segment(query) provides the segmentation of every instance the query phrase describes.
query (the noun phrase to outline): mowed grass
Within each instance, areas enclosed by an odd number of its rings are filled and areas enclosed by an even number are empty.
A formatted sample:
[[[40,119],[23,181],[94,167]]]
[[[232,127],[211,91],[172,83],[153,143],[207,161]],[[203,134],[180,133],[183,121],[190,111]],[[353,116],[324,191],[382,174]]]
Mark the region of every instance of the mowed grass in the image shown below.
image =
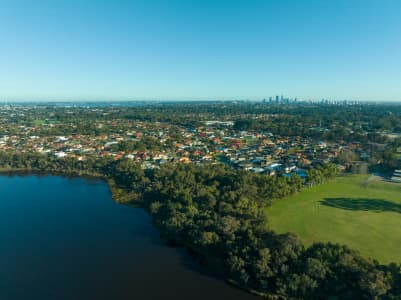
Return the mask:
[[[314,242],[331,242],[345,244],[351,248],[359,251],[363,256],[373,258],[382,263],[401,262],[401,185],[378,181],[373,181],[366,184],[367,176],[353,175],[352,176],[340,177],[318,186],[313,187],[293,196],[277,201],[267,209],[268,223],[270,228],[280,233],[291,232],[297,234],[308,246]]]

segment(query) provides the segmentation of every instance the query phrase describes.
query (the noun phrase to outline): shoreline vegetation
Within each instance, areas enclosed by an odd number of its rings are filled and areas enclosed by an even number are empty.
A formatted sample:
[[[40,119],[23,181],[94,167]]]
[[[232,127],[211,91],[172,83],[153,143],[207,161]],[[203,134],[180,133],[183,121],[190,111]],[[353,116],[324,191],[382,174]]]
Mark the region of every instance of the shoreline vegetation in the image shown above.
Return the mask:
[[[76,178],[95,179],[103,181],[107,184],[111,194],[112,198],[116,203],[121,204],[128,204],[133,205],[136,207],[141,207],[141,202],[137,199],[133,199],[131,194],[123,188],[118,186],[115,181],[111,178],[104,175],[100,173],[96,173],[81,171],[70,171],[66,172],[60,171],[50,172],[39,170],[24,168],[0,168],[0,175],[21,176],[29,175],[40,176],[60,176],[68,178]]]
[[[164,239],[185,247],[197,256],[202,257],[210,268],[231,284],[255,294],[272,299],[401,299],[401,265],[395,263],[384,265],[372,259],[365,259],[357,252],[345,246],[331,243],[315,243],[307,247],[294,234],[278,234],[269,229],[266,223],[265,209],[275,201],[303,190],[304,183],[297,175],[289,178],[279,177],[270,177],[232,169],[222,165],[198,166],[179,164],[168,164],[154,170],[144,170],[137,164],[129,160],[102,159],[79,161],[72,159],[57,159],[49,156],[30,153],[0,153],[0,174],[35,174],[98,178],[107,181],[114,200],[119,203],[132,204],[144,208],[152,217],[152,221]],[[337,170],[334,165],[329,164],[312,170],[308,177],[312,184],[317,184],[337,175]]]

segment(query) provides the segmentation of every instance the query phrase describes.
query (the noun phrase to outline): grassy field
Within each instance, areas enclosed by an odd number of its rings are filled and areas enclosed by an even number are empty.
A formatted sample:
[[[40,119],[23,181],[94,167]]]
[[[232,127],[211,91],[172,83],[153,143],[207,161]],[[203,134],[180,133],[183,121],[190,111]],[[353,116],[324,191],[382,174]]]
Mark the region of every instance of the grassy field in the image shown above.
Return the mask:
[[[37,119],[33,121],[33,124],[36,126],[40,126],[45,124],[47,122],[45,120]]]
[[[367,176],[354,175],[346,177],[337,178],[327,183],[311,188],[293,196],[277,201],[267,209],[269,226],[277,232],[292,232],[296,234],[308,245],[317,241],[329,241],[347,245],[352,248],[360,251],[363,256],[374,258],[383,263],[388,263],[393,261],[401,262],[401,185],[376,181],[366,182]]]

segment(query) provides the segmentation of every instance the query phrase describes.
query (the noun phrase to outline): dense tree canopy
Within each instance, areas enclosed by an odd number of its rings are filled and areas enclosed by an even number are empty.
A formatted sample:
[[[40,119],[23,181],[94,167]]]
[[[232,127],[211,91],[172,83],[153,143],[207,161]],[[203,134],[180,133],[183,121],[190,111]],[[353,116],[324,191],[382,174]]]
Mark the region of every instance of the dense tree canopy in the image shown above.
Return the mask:
[[[287,299],[326,299],[333,296],[339,299],[401,299],[401,266],[394,264],[387,266],[381,265],[377,262],[363,258],[356,252],[344,246],[327,243],[317,243],[306,249],[295,235],[287,234],[277,234],[269,230],[268,221],[264,208],[271,203],[300,190],[305,183],[297,176],[287,177],[261,175],[232,169],[221,165],[199,166],[176,164],[167,164],[157,169],[143,171],[134,161],[104,159],[81,161],[54,158],[37,154],[15,154],[1,152],[0,157],[0,165],[2,169],[69,174],[90,174],[104,177],[114,182],[117,188],[132,196],[131,200],[140,201],[152,216],[154,223],[165,238],[186,246],[202,257],[228,280],[244,288],[266,296]],[[311,170],[308,174],[308,181],[312,183],[322,182],[336,173],[336,167],[330,164]]]

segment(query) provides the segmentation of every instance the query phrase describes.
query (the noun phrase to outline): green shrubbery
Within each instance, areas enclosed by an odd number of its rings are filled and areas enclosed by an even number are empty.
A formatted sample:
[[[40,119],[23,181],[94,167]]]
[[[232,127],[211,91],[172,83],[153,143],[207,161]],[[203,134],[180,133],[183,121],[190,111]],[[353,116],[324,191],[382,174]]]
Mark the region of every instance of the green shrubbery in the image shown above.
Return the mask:
[[[241,287],[270,297],[312,299],[326,299],[332,296],[341,299],[401,299],[401,273],[399,265],[385,266],[363,258],[356,252],[340,245],[318,243],[306,249],[296,236],[285,234],[280,235],[266,229],[266,217],[263,209],[273,201],[298,191],[302,188],[303,182],[296,175],[290,178],[280,177],[269,177],[242,171],[238,171],[219,165],[209,166],[177,165],[167,164],[159,169],[145,171],[132,161],[115,161],[106,159],[80,162],[73,160],[60,160],[35,154],[14,154],[0,153],[0,167],[10,169],[18,169],[69,174],[77,174],[84,169],[86,173],[100,174],[112,180],[121,188],[140,197],[144,206],[153,217],[153,221],[164,237],[184,245],[204,257],[221,271],[222,276]],[[333,175],[333,167],[329,165],[310,173],[313,180],[319,182]]]

